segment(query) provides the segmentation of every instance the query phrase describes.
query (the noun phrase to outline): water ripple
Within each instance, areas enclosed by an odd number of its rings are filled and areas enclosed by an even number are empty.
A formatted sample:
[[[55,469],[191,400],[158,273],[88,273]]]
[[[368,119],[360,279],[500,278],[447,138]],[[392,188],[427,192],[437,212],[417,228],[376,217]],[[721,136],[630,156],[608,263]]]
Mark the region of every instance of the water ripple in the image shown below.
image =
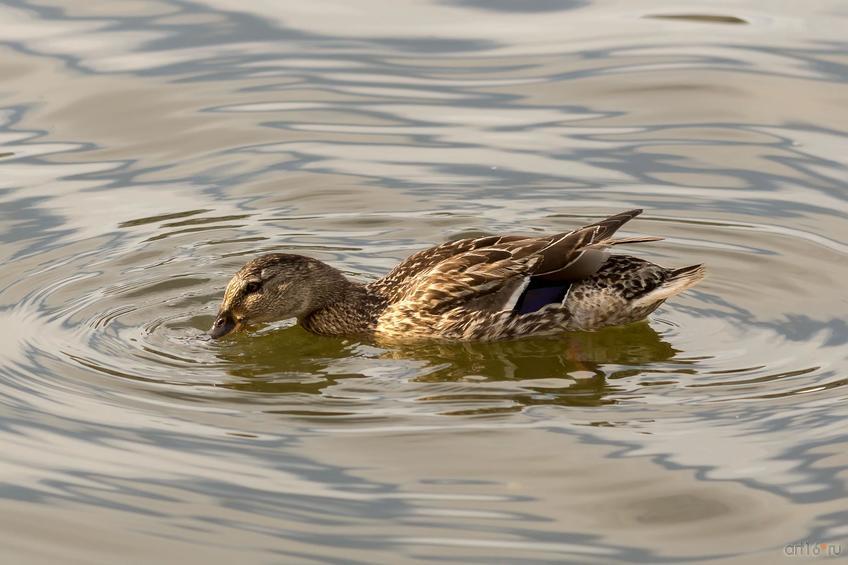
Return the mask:
[[[0,326],[0,436],[4,444],[1,532],[11,560],[109,561],[134,551],[154,559],[189,552],[198,560],[386,562],[432,559],[477,562],[773,560],[793,541],[840,543],[844,539],[846,352],[846,157],[844,10],[836,3],[685,11],[572,0],[511,3],[469,0],[261,5],[228,0],[147,2],[96,5],[13,0],[0,7],[0,71],[8,80],[0,115]],[[637,253],[664,265],[706,261],[710,276],[696,289],[664,306],[647,323],[597,332],[495,344],[424,344],[400,346],[313,336],[285,322],[217,343],[206,336],[227,278],[250,256],[271,251],[305,253],[336,265],[355,280],[374,280],[411,252],[448,239],[487,233],[560,231],[633,206],[647,209],[625,232],[661,235],[667,240]]]

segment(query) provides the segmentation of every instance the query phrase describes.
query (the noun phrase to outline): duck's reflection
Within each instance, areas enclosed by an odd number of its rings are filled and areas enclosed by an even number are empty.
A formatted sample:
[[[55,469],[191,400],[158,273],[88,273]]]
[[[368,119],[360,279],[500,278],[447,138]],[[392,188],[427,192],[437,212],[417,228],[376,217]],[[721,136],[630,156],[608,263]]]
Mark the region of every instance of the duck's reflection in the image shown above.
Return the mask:
[[[395,359],[420,359],[440,368],[415,379],[419,381],[440,382],[470,381],[469,377],[487,381],[508,381],[520,385],[520,390],[508,396],[517,407],[542,404],[580,406],[592,406],[615,403],[614,394],[621,389],[614,384],[615,379],[639,374],[646,365],[671,359],[678,352],[645,322],[625,327],[610,328],[599,332],[573,332],[554,338],[485,343],[438,343],[397,346],[386,351],[383,356]],[[432,396],[427,400],[440,400],[439,396]]]
[[[354,344],[346,340],[334,338],[320,338],[308,333],[299,327],[292,327],[287,329],[269,332],[255,333],[248,332],[236,334],[217,345],[216,357],[226,366],[226,371],[233,380],[220,384],[221,387],[237,390],[278,394],[293,393],[320,394],[324,388],[341,378],[360,377],[365,375],[353,373],[341,374],[327,370],[335,363],[355,355]]]
[[[517,405],[548,404],[588,406],[614,403],[619,387],[615,385],[616,379],[637,375],[650,365],[672,359],[678,352],[645,322],[625,327],[610,328],[599,332],[573,332],[555,338],[486,343],[457,343],[429,341],[405,344],[371,344],[349,340],[317,337],[297,327],[258,335],[243,335],[222,346],[216,354],[225,362],[234,381],[221,385],[228,388],[253,392],[319,394],[327,387],[348,379],[369,377],[374,367],[385,372],[386,367],[403,364],[406,368],[403,378],[414,385],[416,395],[420,395],[422,383],[462,383],[463,395],[473,395],[475,383],[499,381],[516,385],[514,393],[507,396]],[[439,393],[426,396],[426,400],[439,401]]]
[[[432,379],[436,375],[439,380],[452,380],[477,375],[496,380],[512,380],[560,378],[576,371],[598,372],[601,364],[639,365],[671,359],[677,351],[661,338],[648,324],[640,323],[625,327],[611,328],[596,332],[570,332],[556,338],[542,339],[528,339],[487,343],[461,343],[437,342],[394,345],[384,354],[388,358],[425,359],[434,364],[446,364],[442,371],[427,376]]]

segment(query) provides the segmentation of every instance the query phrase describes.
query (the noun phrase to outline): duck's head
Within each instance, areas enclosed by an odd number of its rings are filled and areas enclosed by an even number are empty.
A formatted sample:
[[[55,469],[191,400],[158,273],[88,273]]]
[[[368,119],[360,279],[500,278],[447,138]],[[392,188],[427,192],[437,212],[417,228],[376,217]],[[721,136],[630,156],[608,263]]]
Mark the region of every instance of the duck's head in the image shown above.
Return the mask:
[[[295,318],[299,320],[327,304],[334,295],[342,292],[347,281],[339,271],[321,261],[300,255],[275,253],[260,256],[245,264],[229,281],[219,310],[210,332],[211,338],[218,338],[252,324]]]

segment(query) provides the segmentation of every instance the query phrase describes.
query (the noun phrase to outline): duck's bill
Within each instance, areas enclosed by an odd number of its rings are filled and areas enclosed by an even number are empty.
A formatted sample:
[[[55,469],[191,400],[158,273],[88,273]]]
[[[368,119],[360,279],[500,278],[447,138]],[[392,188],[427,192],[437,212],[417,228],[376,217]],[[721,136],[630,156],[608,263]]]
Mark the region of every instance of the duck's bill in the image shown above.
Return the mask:
[[[238,329],[238,325],[231,315],[227,314],[220,314],[216,319],[209,333],[209,334],[213,339],[217,339],[226,335]]]

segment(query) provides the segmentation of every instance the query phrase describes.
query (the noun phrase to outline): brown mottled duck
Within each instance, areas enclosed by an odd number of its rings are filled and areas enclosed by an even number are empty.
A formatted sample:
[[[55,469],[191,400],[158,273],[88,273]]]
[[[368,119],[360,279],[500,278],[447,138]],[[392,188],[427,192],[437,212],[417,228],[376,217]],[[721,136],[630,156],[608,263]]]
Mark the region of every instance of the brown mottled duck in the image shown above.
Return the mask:
[[[359,335],[402,340],[436,339],[451,340],[496,340],[549,335],[575,330],[589,330],[641,321],[669,298],[695,285],[704,275],[703,264],[671,269],[631,256],[610,254],[612,246],[657,241],[659,237],[612,238],[620,227],[643,211],[638,209],[624,212],[569,232],[546,236],[498,235],[453,241],[413,254],[380,279],[365,285],[348,280],[339,270],[316,259],[300,255],[276,253],[259,256],[245,264],[230,280],[210,335],[216,339],[249,325],[294,318],[308,331],[322,335]]]

